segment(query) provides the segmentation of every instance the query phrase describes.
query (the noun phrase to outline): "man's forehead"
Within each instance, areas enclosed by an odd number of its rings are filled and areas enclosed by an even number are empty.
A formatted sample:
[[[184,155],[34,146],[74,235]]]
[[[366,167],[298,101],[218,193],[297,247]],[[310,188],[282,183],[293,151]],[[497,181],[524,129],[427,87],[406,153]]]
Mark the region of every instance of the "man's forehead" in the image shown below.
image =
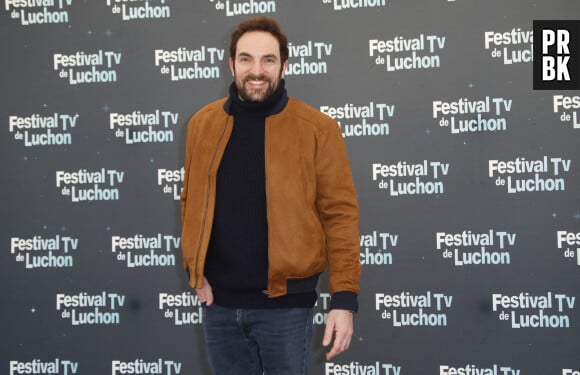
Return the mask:
[[[279,58],[279,42],[272,34],[262,31],[250,31],[252,32],[247,32],[240,37],[237,43],[236,50],[237,55],[243,54],[256,55],[271,55],[273,54]]]

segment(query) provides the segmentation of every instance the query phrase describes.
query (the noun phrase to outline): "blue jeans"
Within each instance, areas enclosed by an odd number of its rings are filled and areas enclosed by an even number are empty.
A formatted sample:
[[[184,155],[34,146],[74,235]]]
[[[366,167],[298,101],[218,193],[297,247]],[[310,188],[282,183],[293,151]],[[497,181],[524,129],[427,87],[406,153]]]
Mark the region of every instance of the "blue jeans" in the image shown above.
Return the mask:
[[[204,308],[204,329],[211,368],[215,375],[256,375],[261,374],[272,375],[306,375],[312,336],[312,322],[313,312],[312,308],[253,309],[233,309],[214,305]]]

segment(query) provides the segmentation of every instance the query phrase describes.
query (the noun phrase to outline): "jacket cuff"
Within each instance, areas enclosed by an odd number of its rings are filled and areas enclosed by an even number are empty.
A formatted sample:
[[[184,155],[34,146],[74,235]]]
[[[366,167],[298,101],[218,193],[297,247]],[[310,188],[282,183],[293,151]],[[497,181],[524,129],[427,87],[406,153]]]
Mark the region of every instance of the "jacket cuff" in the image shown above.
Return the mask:
[[[334,309],[338,309],[349,310],[353,312],[358,312],[358,301],[357,294],[353,292],[347,291],[341,291],[333,294],[330,305],[330,310]]]

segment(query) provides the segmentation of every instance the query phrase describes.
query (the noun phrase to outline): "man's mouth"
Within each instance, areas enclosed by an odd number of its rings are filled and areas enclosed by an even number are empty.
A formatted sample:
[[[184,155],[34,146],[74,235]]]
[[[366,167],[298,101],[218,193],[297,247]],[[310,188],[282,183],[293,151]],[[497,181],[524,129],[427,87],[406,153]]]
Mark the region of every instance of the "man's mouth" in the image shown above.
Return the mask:
[[[268,85],[268,81],[264,80],[247,80],[246,83],[247,84],[252,88],[261,88]]]

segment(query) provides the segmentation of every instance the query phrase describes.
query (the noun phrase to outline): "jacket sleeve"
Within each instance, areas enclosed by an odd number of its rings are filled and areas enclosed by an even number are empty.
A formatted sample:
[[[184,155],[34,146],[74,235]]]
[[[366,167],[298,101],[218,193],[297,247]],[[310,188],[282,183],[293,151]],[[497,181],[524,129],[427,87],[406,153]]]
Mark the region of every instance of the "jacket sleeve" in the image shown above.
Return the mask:
[[[184,171],[182,191],[180,195],[181,209],[181,222],[182,226],[181,241],[181,245],[184,256],[183,259],[183,266],[188,274],[189,279],[191,276],[191,271],[188,264],[186,256],[185,257],[186,252],[184,248],[184,234],[186,229],[185,224],[186,220],[187,202],[189,187],[190,174],[192,157],[192,149],[193,141],[192,137],[193,121],[193,117],[188,123],[185,150]]]
[[[185,149],[184,172],[183,183],[182,190],[180,195],[181,209],[181,216],[182,226],[184,222],[186,206],[188,188],[189,174],[191,162],[191,134],[191,120],[188,124]]]
[[[333,119],[324,115],[322,131],[317,143],[316,158],[316,169],[317,187],[316,204],[326,236],[326,247],[329,266],[329,287],[332,295],[331,308],[349,309],[353,311],[357,310],[357,296],[359,292],[359,281],[362,268],[360,262],[359,207],[350,165],[344,141],[338,125]]]

